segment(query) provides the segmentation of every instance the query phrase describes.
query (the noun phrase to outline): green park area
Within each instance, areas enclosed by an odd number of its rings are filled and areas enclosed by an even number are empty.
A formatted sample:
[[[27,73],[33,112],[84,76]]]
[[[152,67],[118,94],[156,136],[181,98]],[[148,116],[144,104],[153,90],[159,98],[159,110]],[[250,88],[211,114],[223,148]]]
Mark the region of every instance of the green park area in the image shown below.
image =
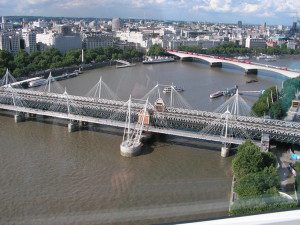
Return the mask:
[[[248,141],[238,147],[236,155],[232,163],[232,167],[235,178],[236,179],[233,191],[238,195],[230,208],[230,215],[239,215],[254,214],[282,210],[292,209],[297,207],[297,201],[289,201],[284,197],[281,196],[279,192],[280,188],[280,184],[278,172],[276,168],[277,163],[276,158],[273,153],[269,152],[267,153],[261,152],[260,148],[255,145],[250,141]]]
[[[17,54],[15,56],[8,52],[0,49],[0,76],[4,75],[7,68],[10,70],[15,77],[25,77],[34,72],[39,71],[50,69],[60,68],[75,65],[81,65],[81,49],[74,49],[69,51],[62,55],[58,50],[53,48],[50,48],[42,52],[37,51],[30,54],[22,50]],[[143,54],[134,49],[130,48],[122,49],[114,47],[109,47],[103,48],[88,49],[84,51],[84,55],[85,63],[98,62],[103,62],[111,60],[119,59],[130,60],[135,59],[142,58]]]

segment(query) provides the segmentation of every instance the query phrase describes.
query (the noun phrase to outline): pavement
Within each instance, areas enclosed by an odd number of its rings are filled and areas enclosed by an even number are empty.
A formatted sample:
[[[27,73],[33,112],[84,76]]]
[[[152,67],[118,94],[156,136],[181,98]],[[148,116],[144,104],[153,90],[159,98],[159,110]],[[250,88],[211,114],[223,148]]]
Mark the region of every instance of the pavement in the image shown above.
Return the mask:
[[[276,151],[275,154],[277,158],[278,162],[278,170],[280,181],[281,188],[282,192],[284,192],[288,194],[293,194],[295,193],[294,186],[295,179],[293,175],[288,168],[289,163],[295,162],[290,158],[291,153],[290,150],[286,149],[285,151]],[[295,151],[295,153],[299,155],[300,153],[299,151]]]

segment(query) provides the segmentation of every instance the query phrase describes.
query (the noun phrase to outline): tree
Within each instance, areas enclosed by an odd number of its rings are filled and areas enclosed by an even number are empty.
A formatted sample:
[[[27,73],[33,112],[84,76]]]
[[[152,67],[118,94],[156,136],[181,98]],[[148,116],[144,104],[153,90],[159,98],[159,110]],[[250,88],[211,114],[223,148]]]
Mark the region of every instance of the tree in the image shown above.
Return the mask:
[[[13,55],[7,51],[3,50],[0,50],[0,76],[4,75],[7,68],[10,70],[13,70],[14,68],[14,62],[13,62],[14,60]]]
[[[281,103],[281,101],[279,101],[275,102],[275,103],[271,105],[269,112],[270,113],[270,117],[274,119],[281,119],[285,116],[285,112]]]
[[[160,45],[156,44],[152,45],[149,49],[149,50],[147,54],[150,56],[161,56],[165,54],[164,50],[162,49]]]
[[[256,173],[251,173],[246,175],[239,180],[238,179],[237,183],[235,187],[235,190],[240,198],[252,198],[265,195],[277,195],[278,193],[279,178],[276,170],[275,167],[271,166],[270,167],[266,167],[263,171]]]
[[[247,144],[244,146],[238,151],[236,156],[233,161],[233,169],[234,173],[237,178],[240,178],[250,173],[260,172],[263,168],[263,157],[260,151],[260,148],[252,144]]]
[[[30,64],[30,60],[29,55],[26,51],[22,50],[20,50],[16,56],[14,58],[14,62],[16,67],[22,69],[26,67]]]

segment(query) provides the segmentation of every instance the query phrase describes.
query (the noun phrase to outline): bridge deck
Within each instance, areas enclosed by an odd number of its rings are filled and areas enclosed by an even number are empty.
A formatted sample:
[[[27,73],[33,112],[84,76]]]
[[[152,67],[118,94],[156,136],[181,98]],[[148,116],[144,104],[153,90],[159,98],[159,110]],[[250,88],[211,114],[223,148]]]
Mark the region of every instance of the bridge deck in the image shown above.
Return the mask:
[[[226,58],[222,57],[218,57],[207,55],[188,52],[183,52],[172,50],[167,51],[167,52],[181,58],[197,58],[207,62],[211,64],[214,63],[222,63],[234,65],[242,68],[246,70],[261,70],[273,72],[277,73],[289,78],[295,78],[300,76],[300,72],[287,69],[288,68],[282,68],[270,65],[267,65],[249,62],[244,62],[240,60]]]
[[[0,88],[0,108],[9,110],[36,114],[66,119],[74,120],[119,127],[124,127],[125,120],[114,119],[109,116],[117,112],[126,116],[127,108],[123,106],[127,103],[122,101],[99,99],[77,96],[40,92],[17,89],[11,90]],[[150,111],[152,120],[151,125],[148,129],[154,132],[169,134],[186,137],[211,140],[220,142],[225,141],[219,136],[213,136],[210,138],[208,134],[201,133],[202,129],[207,126],[214,126],[220,130],[224,125],[224,119],[222,119],[220,113],[209,112],[196,110],[173,108],[167,108],[165,112],[159,113],[155,111],[150,107],[148,110]],[[241,116],[236,116],[229,119],[231,129],[242,132],[246,131],[256,138],[263,133],[270,134],[272,140],[297,142],[300,141],[300,123],[276,120]],[[143,107],[142,104],[132,103],[132,114],[135,118]],[[72,112],[68,115],[67,106],[67,102],[73,108],[86,111],[83,113]],[[13,106],[12,95],[19,101],[25,104]],[[56,110],[46,107],[59,104],[60,109]],[[240,143],[242,140],[232,140],[226,139],[233,143]],[[94,114],[98,113],[103,110],[105,114]]]

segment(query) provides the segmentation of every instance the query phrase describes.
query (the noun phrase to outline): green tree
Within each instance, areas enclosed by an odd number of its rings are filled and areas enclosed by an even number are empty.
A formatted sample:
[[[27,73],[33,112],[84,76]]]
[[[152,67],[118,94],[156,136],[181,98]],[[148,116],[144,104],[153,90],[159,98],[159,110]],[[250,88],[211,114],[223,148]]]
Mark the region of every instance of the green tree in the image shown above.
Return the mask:
[[[282,119],[285,115],[286,114],[281,103],[281,101],[278,101],[271,105],[269,112],[270,113],[270,117],[274,119]]]
[[[237,178],[240,178],[250,173],[260,172],[263,168],[263,157],[261,153],[260,148],[251,144],[246,144],[246,146],[245,146],[238,151],[236,156],[233,161],[233,169],[234,173]]]
[[[274,195],[278,194],[278,190],[277,190],[279,183],[279,178],[276,170],[275,167],[271,166],[269,167],[265,167],[264,170],[256,173],[250,173],[239,179],[235,187],[235,190],[240,198],[251,198],[266,195]]]
[[[15,66],[14,65],[14,59],[12,54],[4,50],[0,50],[0,77],[4,75],[7,68],[12,71],[13,70]]]
[[[20,50],[16,56],[14,58],[14,62],[16,67],[21,69],[26,67],[30,64],[30,60],[29,55],[26,51],[22,50]]]
[[[147,54],[150,56],[161,56],[165,54],[165,52],[160,45],[156,44],[152,45],[149,49],[149,50]]]

